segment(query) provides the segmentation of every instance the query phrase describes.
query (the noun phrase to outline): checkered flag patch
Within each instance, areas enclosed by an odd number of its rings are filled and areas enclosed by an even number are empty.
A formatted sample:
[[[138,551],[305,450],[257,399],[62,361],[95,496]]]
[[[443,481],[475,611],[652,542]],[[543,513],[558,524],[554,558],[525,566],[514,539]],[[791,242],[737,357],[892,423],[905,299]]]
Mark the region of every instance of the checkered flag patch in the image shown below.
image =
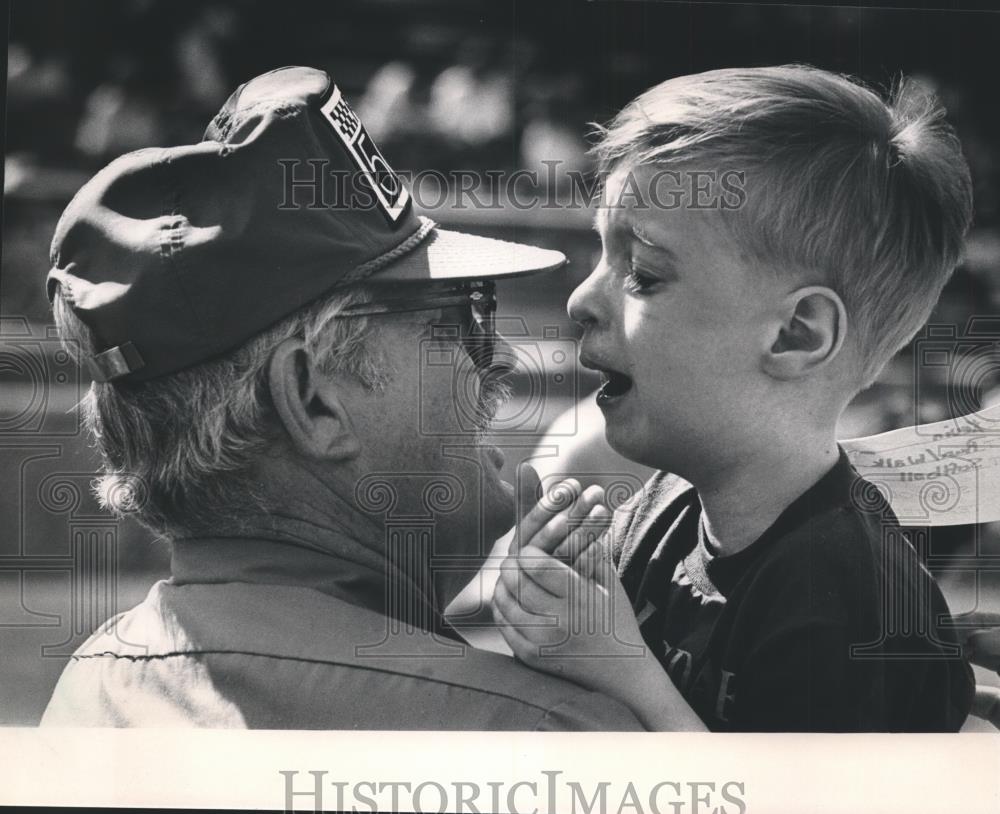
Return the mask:
[[[354,113],[344,99],[340,99],[329,113],[330,119],[345,137],[349,138],[355,134],[360,123],[359,119]]]
[[[366,131],[362,122],[342,97],[339,89],[334,84],[329,97],[319,110],[361,174],[363,180],[374,195],[375,204],[393,224],[405,213],[410,202],[410,196],[405,186],[392,169]]]

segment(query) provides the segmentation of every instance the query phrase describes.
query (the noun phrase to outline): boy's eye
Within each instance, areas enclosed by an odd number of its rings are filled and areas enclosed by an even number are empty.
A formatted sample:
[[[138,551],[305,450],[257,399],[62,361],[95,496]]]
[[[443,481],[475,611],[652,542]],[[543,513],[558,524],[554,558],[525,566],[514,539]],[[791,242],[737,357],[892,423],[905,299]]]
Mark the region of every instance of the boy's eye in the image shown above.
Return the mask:
[[[660,280],[658,277],[644,271],[641,266],[630,260],[628,269],[625,275],[625,283],[628,290],[634,293],[645,293],[651,290]]]

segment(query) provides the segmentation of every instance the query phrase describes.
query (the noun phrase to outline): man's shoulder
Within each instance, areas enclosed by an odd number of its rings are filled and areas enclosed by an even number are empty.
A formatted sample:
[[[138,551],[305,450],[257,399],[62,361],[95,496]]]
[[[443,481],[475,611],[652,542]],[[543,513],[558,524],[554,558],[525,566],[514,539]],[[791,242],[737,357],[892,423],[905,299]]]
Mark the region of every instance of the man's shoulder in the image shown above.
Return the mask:
[[[101,624],[70,658],[61,675],[41,721],[42,725],[69,726],[197,726],[215,728],[240,728],[246,725],[238,707],[216,690],[205,666],[196,657],[196,651],[183,628],[160,601],[166,582],[155,583],[141,603]]]
[[[314,590],[289,586],[230,584],[225,595],[216,589],[223,586],[180,586],[170,602],[176,615],[191,632],[192,640],[204,648],[225,648],[239,652],[255,652],[287,661],[304,660],[329,667],[336,675],[348,671],[364,673],[368,693],[381,686],[392,696],[381,699],[381,705],[405,705],[416,719],[440,715],[429,698],[451,698],[452,714],[461,717],[463,703],[486,709],[490,707],[522,719],[541,718],[561,707],[586,707],[586,714],[598,714],[595,695],[575,685],[536,672],[503,655],[476,649],[465,643],[404,624],[379,613]],[[424,697],[424,710],[414,707],[412,697],[398,697],[394,688],[404,688]],[[237,622],[246,613],[256,613],[252,629],[241,624],[224,630],[227,620]],[[594,725],[613,720],[617,709],[610,716],[599,714]],[[439,728],[451,728],[457,721],[437,721]],[[628,728],[625,716],[621,728]]]
[[[575,685],[533,671],[507,657],[475,649],[459,641],[406,626],[373,611],[308,588],[240,583],[181,585],[159,583],[141,605],[117,618],[111,628],[88,641],[74,657],[75,661],[131,661],[143,669],[163,669],[163,661],[189,661],[188,674],[207,669],[210,686],[223,688],[250,727],[433,729],[638,729],[638,724],[625,707]]]

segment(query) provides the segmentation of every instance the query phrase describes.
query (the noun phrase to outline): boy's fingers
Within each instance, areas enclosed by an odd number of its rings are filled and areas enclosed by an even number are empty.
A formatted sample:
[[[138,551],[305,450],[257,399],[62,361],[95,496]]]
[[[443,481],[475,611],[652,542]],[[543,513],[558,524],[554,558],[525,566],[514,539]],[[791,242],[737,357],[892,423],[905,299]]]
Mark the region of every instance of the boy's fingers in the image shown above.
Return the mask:
[[[505,570],[502,575],[502,580],[498,582],[497,591],[502,584],[503,593],[501,598],[510,614],[508,618],[517,617],[517,621],[531,625],[535,629],[549,627],[560,620],[561,616],[567,613],[565,594],[566,577],[572,573],[567,567],[535,549],[528,546],[525,550],[525,557],[534,558],[540,572],[546,570],[545,563],[558,565],[564,586],[561,595],[552,594],[547,588],[534,581],[533,576],[519,566],[517,558],[511,558],[515,565],[514,569]],[[525,631],[529,638],[534,638],[529,632]]]
[[[540,489],[541,485],[537,470],[528,463],[523,463],[518,470],[519,478],[518,507],[518,521],[522,521],[536,504],[541,496]]]
[[[518,628],[523,636],[530,639],[530,631],[547,626],[545,620],[524,607],[523,599],[517,596],[506,584],[498,583],[494,596],[494,606],[498,608],[507,622]]]
[[[502,599],[509,607],[514,605],[530,617],[534,624],[544,624],[545,620],[537,617],[551,615],[551,606],[552,596],[529,577],[522,568],[516,557],[509,557],[505,562],[495,590],[503,590]],[[551,558],[530,548],[526,549],[543,559],[551,560]]]
[[[608,533],[606,532],[590,544],[580,550],[574,560],[570,563],[571,567],[585,579],[596,579],[593,569],[595,565],[600,563],[602,553],[607,549]]]
[[[607,545],[606,538],[600,538],[582,552],[577,562],[575,570],[593,580],[606,589],[610,589],[617,576]]]
[[[500,570],[500,575],[497,585],[503,584],[506,588],[509,595],[515,597],[519,597],[520,585],[526,579],[521,572],[521,568],[518,562],[516,555],[511,554],[501,563]]]
[[[564,511],[554,517],[531,537],[525,537],[521,549],[530,546],[547,553],[554,551],[569,534],[570,522],[568,512]]]
[[[610,513],[604,505],[605,494],[603,488],[598,485],[592,485],[583,491],[577,501],[563,512],[567,517],[569,531],[597,522],[604,522],[590,516],[595,509],[600,509],[599,517],[606,515],[610,520]]]
[[[567,496],[565,508],[551,520],[532,537],[522,537],[523,545],[531,545],[549,553],[555,552],[577,527],[585,523],[591,511],[604,500],[604,491],[602,487],[593,484],[577,496],[575,500],[569,501]]]
[[[536,586],[548,595],[559,598],[565,598],[568,594],[571,581],[580,579],[579,575],[564,563],[532,545],[521,550],[516,559],[520,572],[523,576],[522,582],[528,582]]]
[[[571,507],[580,497],[584,490],[578,480],[574,478],[566,478],[544,493],[538,503],[552,514],[561,512]]]
[[[533,650],[537,652],[537,648],[516,629],[505,616],[503,610],[498,604],[493,603],[493,617],[495,625],[500,631],[508,645],[517,657],[524,659]]]
[[[530,541],[556,516],[578,499],[581,489],[579,482],[573,479],[563,481],[543,496],[527,513],[519,523],[515,538],[514,551],[518,550]],[[521,481],[531,484],[532,480],[537,481],[537,474],[531,466],[525,465],[522,469],[529,470]],[[522,487],[522,497],[528,493],[528,487]],[[537,491],[537,484],[530,489]]]
[[[555,549],[554,555],[562,560],[574,565],[583,552],[591,545],[599,540],[610,523],[613,515],[605,506],[599,504],[591,508],[588,514],[572,533]]]
[[[520,532],[525,520],[537,503],[541,496],[540,479],[535,468],[528,463],[524,463],[517,470],[518,480],[516,516],[517,516],[516,533],[514,543],[514,550],[520,547]]]
[[[504,617],[502,613],[496,612],[493,618],[496,624],[515,657],[535,669],[551,672],[562,672],[562,667],[558,660],[545,660],[541,658],[540,645],[525,637],[519,629]]]

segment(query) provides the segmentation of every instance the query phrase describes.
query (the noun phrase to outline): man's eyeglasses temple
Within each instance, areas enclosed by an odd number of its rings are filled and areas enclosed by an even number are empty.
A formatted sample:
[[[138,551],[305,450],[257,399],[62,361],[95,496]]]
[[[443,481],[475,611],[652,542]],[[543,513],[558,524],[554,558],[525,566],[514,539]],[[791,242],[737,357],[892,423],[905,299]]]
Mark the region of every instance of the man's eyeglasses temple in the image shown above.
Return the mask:
[[[487,315],[494,313],[497,306],[495,287],[492,283],[478,283],[473,286],[464,286],[459,290],[452,289],[441,293],[414,297],[402,297],[361,303],[344,307],[337,315],[343,317],[366,316],[374,316],[383,314],[412,312],[465,305],[469,305]]]

